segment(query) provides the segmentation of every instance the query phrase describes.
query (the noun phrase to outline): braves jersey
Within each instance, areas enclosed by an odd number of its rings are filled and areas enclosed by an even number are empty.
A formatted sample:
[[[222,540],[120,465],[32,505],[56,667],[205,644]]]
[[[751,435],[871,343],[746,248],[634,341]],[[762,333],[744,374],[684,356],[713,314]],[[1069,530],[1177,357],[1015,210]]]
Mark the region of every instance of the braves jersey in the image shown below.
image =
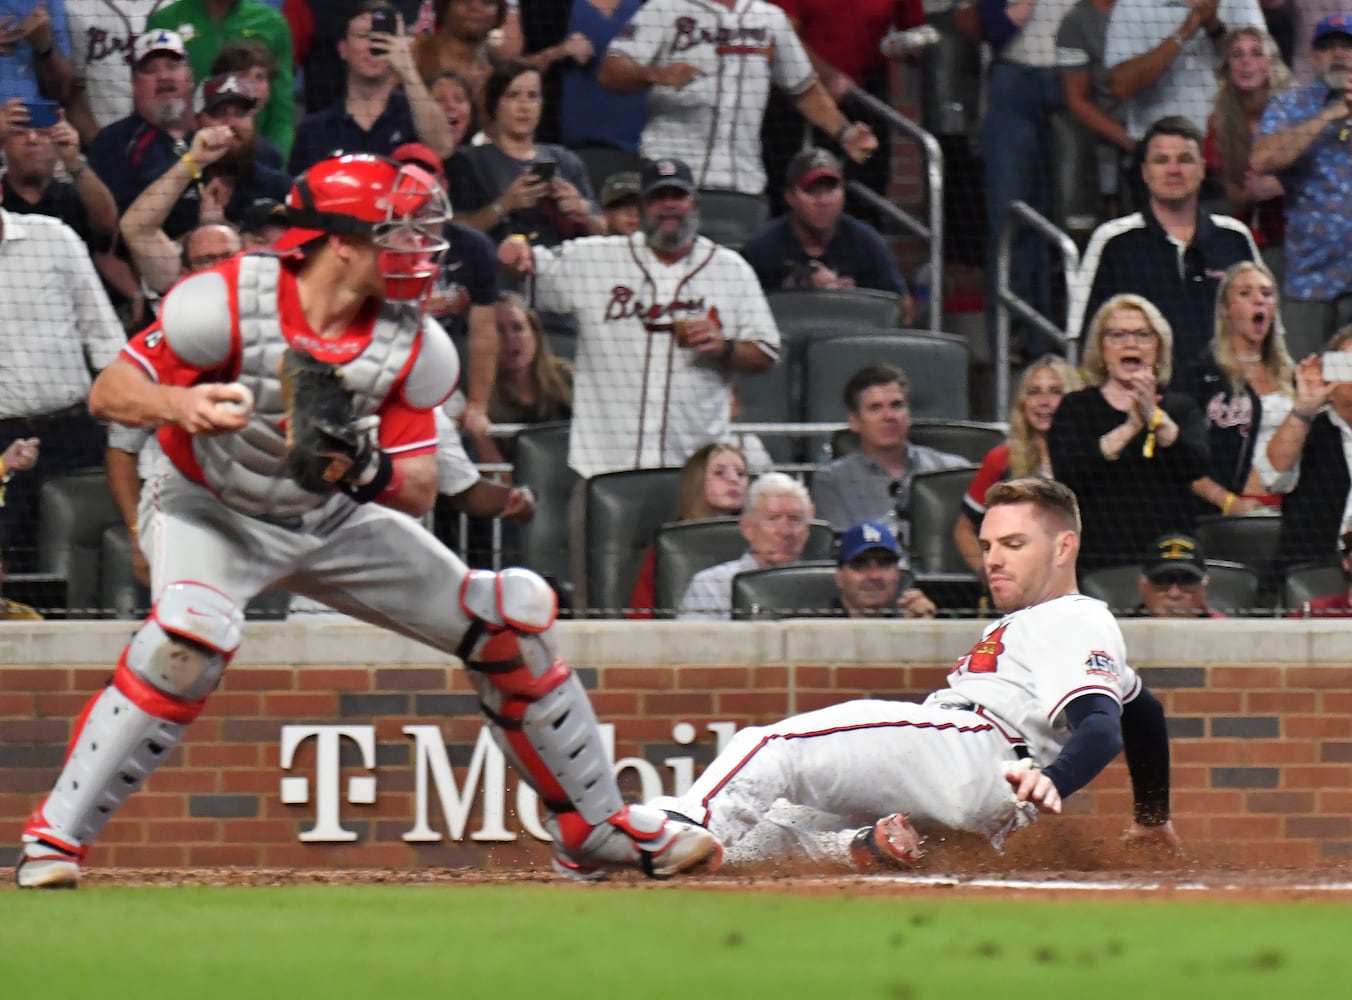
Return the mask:
[[[1142,685],[1126,661],[1125,644],[1117,623],[1103,602],[1074,593],[1015,612],[991,626],[972,650],[958,661],[948,678],[950,690],[933,693],[926,704],[954,704],[954,692],[965,702],[974,704],[1014,742],[1026,742],[1036,764],[1044,767],[1054,761],[1072,732],[1064,714],[1065,706],[1082,695],[1105,694],[1120,705],[1135,698]]]
[[[727,435],[730,421],[728,368],[675,343],[674,321],[709,314],[721,327],[724,338],[751,342],[773,359],[779,358],[780,334],[753,270],[739,255],[700,236],[685,257],[670,266],[653,255],[641,233],[630,236],[591,237],[567,242],[554,250],[536,247],[536,307],[575,315],[579,330],[568,464],[584,477],[626,469],[680,466],[698,447]]]
[[[772,82],[793,96],[803,93],[816,81],[815,69],[783,10],[763,0],[736,0],[732,9],[704,0],[648,0],[606,51],[627,56],[640,65],[687,63],[705,71],[683,88],[653,86],[647,95],[647,124],[641,138],[641,154],[648,159],[681,158],[690,165],[700,188],[724,189],[759,195],[767,183],[761,156],[760,133]]]
[[[84,81],[86,101],[97,124],[102,128],[132,113],[132,71],[130,60],[133,42],[144,31],[150,15],[171,0],[65,0],[72,49],[71,58],[75,74]]]
[[[241,349],[241,312],[237,289],[243,257],[237,257],[215,268],[187,278],[168,293],[158,321],[131,340],[122,353],[159,384],[186,387],[205,382],[230,382],[240,377],[246,359]],[[424,338],[435,340],[429,356],[454,355],[447,336],[434,321],[424,320],[422,331],[400,373],[377,406],[380,447],[398,457],[434,453],[439,442],[433,411],[453,389],[457,365],[440,365],[441,373],[416,372],[418,355],[428,349]],[[390,348],[376,334],[391,328],[374,300],[341,337],[321,338],[308,325],[297,294],[294,275],[284,264],[277,272],[276,301],[278,327],[287,343],[323,361],[356,368],[364,356],[379,357]],[[192,436],[176,425],[164,425],[158,439],[171,462],[186,478],[224,493],[205,472]],[[237,434],[272,437],[284,432],[285,411],[270,411],[261,393],[248,426]],[[239,475],[272,472],[271,468],[239,469]],[[185,297],[184,308],[176,308],[175,296]],[[313,496],[311,507],[324,499]],[[256,513],[245,504],[245,513]]]

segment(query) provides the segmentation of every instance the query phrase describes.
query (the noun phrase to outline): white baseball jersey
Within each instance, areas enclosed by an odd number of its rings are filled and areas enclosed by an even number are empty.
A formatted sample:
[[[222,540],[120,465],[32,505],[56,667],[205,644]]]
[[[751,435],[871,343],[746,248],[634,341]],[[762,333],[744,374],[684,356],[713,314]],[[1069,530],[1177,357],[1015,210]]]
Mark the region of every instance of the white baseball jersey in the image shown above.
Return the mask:
[[[647,100],[647,124],[642,135],[641,152],[648,159],[681,158],[691,166],[698,186],[760,195],[766,184],[759,136],[772,82],[793,96],[803,93],[816,79],[815,69],[783,10],[764,0],[736,0],[732,9],[706,0],[648,0],[606,51],[627,56],[640,65],[692,64],[705,72],[683,88],[651,87]]]
[[[135,37],[144,32],[149,16],[172,0],[66,0],[65,6],[71,39],[73,71],[85,82],[85,97],[94,118],[101,128],[132,113],[132,69],[129,62]]]
[[[617,470],[679,466],[700,446],[726,437],[730,421],[727,367],[676,345],[672,323],[677,319],[709,314],[721,325],[724,338],[753,342],[772,359],[779,359],[779,331],[752,268],[740,255],[699,236],[688,255],[667,266],[650,251],[642,234],[593,237],[566,242],[554,250],[536,247],[536,305],[541,309],[574,314],[579,328],[568,465],[584,477]]]

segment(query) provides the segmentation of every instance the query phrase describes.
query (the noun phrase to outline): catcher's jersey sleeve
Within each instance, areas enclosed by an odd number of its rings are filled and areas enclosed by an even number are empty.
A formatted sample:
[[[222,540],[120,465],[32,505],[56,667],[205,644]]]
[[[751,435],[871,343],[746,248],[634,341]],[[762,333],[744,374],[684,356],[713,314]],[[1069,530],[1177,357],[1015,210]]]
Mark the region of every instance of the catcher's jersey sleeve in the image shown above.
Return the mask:
[[[950,688],[1008,724],[1028,743],[1036,761],[1045,765],[1055,758],[1071,732],[1063,710],[1072,700],[1091,693],[1107,695],[1120,705],[1134,698],[1140,689],[1140,680],[1126,661],[1125,645],[1118,624],[1102,602],[1075,593],[1015,612],[991,626],[968,654],[960,658],[949,677]]]

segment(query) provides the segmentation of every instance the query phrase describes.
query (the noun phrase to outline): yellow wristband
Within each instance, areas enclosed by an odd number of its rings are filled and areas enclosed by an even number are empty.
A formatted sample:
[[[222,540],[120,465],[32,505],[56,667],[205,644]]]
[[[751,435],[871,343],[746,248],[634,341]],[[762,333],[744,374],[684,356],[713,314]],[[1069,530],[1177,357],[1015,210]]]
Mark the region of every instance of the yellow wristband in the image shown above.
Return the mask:
[[[193,158],[190,152],[182,154],[181,161],[189,172],[193,181],[200,181],[202,178],[202,173],[200,168]]]
[[[1226,497],[1220,508],[1222,515],[1228,515],[1237,499],[1237,494],[1227,491]]]
[[[0,456],[0,478],[5,477],[8,473],[8,469],[4,461],[3,456]]]
[[[128,525],[127,528],[128,532],[131,537],[137,537],[139,534],[139,525]]]
[[[1148,426],[1149,430],[1154,431],[1158,429],[1162,423],[1165,415],[1163,409],[1157,406],[1152,413]]]

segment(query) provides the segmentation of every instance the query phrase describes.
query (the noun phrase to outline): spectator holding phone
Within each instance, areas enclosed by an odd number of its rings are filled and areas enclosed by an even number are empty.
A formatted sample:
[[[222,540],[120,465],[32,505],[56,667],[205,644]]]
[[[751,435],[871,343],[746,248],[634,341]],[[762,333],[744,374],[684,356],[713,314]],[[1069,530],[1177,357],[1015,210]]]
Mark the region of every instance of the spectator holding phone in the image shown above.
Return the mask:
[[[459,221],[489,234],[497,242],[511,235],[522,235],[534,245],[555,246],[577,236],[605,234],[607,224],[594,199],[586,168],[577,156],[562,146],[535,142],[542,109],[540,72],[522,62],[508,62],[496,67],[487,81],[484,97],[489,143],[462,149],[450,160],[448,172]]]
[[[0,9],[0,102],[16,97],[29,102],[46,97],[68,100],[74,83],[74,74],[70,63],[71,43],[63,0],[9,0]]]
[[[211,66],[225,44],[236,39],[250,39],[262,42],[271,54],[276,71],[275,86],[271,87],[258,115],[258,130],[285,154],[289,152],[295,129],[295,113],[293,87],[293,57],[290,27],[281,13],[273,7],[255,0],[178,0],[157,10],[147,21],[147,30],[164,29],[182,33],[195,79],[203,80],[216,72]]]
[[[455,148],[446,117],[421,80],[413,60],[410,36],[404,32],[402,19],[384,0],[361,0],[348,20],[345,36],[336,44],[346,68],[346,93],[336,103],[306,116],[297,130],[290,160],[291,174],[298,175],[335,150],[372,153],[386,156],[405,142],[420,141],[445,159]],[[378,31],[375,26],[390,28],[392,14],[394,30]]]
[[[1352,465],[1348,457],[1352,452],[1352,326],[1340,329],[1329,341],[1322,357],[1311,354],[1297,365],[1294,406],[1279,425],[1267,449],[1268,460],[1278,473],[1291,472],[1294,477],[1284,498],[1282,523],[1274,569],[1280,572],[1302,563],[1327,561],[1337,549],[1340,530],[1352,514]]]
[[[33,105],[12,98],[3,108],[4,136],[2,148],[7,169],[1,181],[5,209],[13,214],[40,214],[58,218],[72,228],[92,251],[102,251],[108,247],[117,225],[117,207],[110,192],[80,153],[79,136],[52,102],[36,102],[48,112],[48,117],[35,116]],[[56,180],[58,162],[64,167],[67,180]]]

